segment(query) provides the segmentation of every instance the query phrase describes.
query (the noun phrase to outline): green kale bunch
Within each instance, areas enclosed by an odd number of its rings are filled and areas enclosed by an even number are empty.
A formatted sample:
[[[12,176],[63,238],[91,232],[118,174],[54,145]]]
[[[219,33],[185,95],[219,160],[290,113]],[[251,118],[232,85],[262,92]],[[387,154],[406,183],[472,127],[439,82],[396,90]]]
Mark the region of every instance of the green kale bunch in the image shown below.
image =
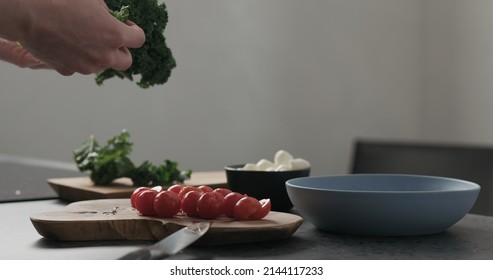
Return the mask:
[[[163,164],[159,165],[155,165],[145,160],[141,165],[137,166],[129,159],[133,144],[130,140],[130,134],[124,129],[119,135],[115,136],[108,140],[106,145],[102,146],[97,142],[94,136],[90,136],[82,145],[73,152],[73,157],[78,169],[82,172],[89,171],[91,180],[97,185],[109,185],[116,179],[123,177],[129,177],[135,186],[145,186],[168,185],[176,183],[182,183],[191,176],[192,170],[179,171],[178,167],[178,163],[170,160],[165,160]]]
[[[134,49],[130,49],[133,59],[133,63],[131,67],[125,71],[120,71],[112,69],[107,69],[97,74],[96,81],[97,85],[102,85],[105,80],[113,77],[126,78],[133,81],[135,75],[140,75],[140,80],[136,84],[142,88],[149,88],[150,86],[159,85],[166,83],[171,74],[172,69],[176,67],[176,63],[171,51],[167,45],[164,35],[164,31],[168,20],[168,16],[165,4],[158,4],[157,0],[104,0],[114,16],[122,22],[129,20],[135,23],[144,30],[146,37],[146,41],[141,48]]]

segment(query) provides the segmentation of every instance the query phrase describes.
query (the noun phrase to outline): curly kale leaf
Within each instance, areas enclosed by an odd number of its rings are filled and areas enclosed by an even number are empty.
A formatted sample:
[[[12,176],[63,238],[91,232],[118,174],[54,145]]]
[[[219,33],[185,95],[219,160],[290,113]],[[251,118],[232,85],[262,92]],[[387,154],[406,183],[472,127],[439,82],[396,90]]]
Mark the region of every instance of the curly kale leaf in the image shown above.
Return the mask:
[[[134,166],[128,157],[132,150],[132,144],[129,140],[129,134],[127,131],[123,131],[122,133],[108,140],[106,146],[100,146],[95,139],[93,135],[81,145],[82,146],[74,151],[74,159],[80,171],[89,171],[91,180],[97,185],[107,185],[117,178],[123,177],[134,169]]]
[[[126,22],[128,20],[129,14],[129,6],[123,6],[117,11],[111,11],[110,9],[110,14],[120,21],[122,22]]]
[[[144,161],[140,166],[136,168],[130,176],[135,185],[165,185],[171,182],[182,182],[185,180],[190,178],[191,174],[191,170],[181,171],[178,168],[178,163],[170,160],[165,160],[163,164],[159,165],[154,165],[148,161]]]
[[[73,157],[76,164],[78,168],[81,172],[89,171],[94,169],[97,160],[98,154],[100,147],[92,134],[79,148],[73,151]]]
[[[176,62],[169,47],[167,46],[164,31],[168,21],[168,14],[164,3],[158,4],[157,0],[104,0],[114,16],[123,22],[130,20],[140,26],[144,31],[146,35],[146,41],[141,48],[134,49],[130,49],[133,59],[133,63],[131,67],[125,71],[120,71],[112,69],[107,69],[97,74],[96,81],[97,85],[102,85],[104,81],[113,77],[126,78],[133,81],[135,75],[140,75],[140,81],[136,82],[139,87],[144,88],[148,88],[155,85],[160,85],[166,83],[171,74],[172,69],[176,67]]]
[[[179,171],[177,162],[166,159],[162,165],[155,165],[146,160],[137,168],[129,158],[133,144],[130,140],[130,134],[125,130],[118,135],[108,140],[105,146],[99,145],[94,136],[90,136],[82,145],[73,152],[74,161],[81,172],[89,171],[91,180],[97,185],[106,185],[110,184],[116,179],[124,177],[130,178],[135,186],[168,185],[179,182],[183,182],[191,177],[192,170]]]

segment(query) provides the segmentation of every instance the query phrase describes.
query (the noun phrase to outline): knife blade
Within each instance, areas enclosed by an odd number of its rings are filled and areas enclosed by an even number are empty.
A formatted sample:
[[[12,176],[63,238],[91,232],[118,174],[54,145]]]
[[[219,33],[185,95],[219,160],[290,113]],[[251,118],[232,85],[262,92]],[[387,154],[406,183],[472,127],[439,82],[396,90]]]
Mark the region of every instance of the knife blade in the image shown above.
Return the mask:
[[[153,245],[129,253],[118,259],[121,260],[145,260],[162,259],[179,252],[203,236],[208,230],[210,226],[210,222],[197,222],[189,225],[164,238]]]

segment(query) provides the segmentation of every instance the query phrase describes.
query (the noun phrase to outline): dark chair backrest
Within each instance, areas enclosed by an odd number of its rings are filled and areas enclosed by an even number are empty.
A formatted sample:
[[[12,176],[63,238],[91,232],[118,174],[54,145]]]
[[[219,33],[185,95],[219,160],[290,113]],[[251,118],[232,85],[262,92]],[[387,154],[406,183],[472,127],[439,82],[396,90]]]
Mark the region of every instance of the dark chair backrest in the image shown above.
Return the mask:
[[[426,175],[446,177],[466,180],[476,183],[482,187],[477,200],[470,213],[493,216],[493,147],[471,145],[432,143],[408,142],[396,142],[373,140],[357,140],[354,145],[351,167],[351,173],[392,173]]]

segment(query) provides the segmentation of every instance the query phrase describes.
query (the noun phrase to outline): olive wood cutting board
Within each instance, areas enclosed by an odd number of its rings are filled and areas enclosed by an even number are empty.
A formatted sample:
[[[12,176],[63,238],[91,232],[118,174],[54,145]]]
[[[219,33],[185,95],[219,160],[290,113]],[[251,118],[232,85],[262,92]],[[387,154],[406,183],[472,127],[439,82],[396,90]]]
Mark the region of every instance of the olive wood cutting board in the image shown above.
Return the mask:
[[[136,187],[134,186],[129,178],[121,178],[114,181],[111,185],[103,186],[94,185],[90,178],[86,176],[87,177],[54,178],[48,179],[47,182],[58,195],[60,199],[71,202],[87,200],[114,198],[129,198]],[[224,171],[212,171],[208,172],[193,172],[190,180],[186,180],[184,184],[193,186],[204,185],[208,185],[214,188],[221,187],[227,187],[227,183],[226,176]]]
[[[127,240],[143,240],[154,241],[159,240],[194,222],[205,220],[198,218],[191,218],[184,215],[178,215],[172,218],[162,218],[142,216],[135,209],[130,206],[130,199],[100,199],[75,202],[68,205],[62,210],[31,215],[30,219],[33,225],[40,235],[49,239],[63,241]],[[258,220],[237,221],[231,218],[223,217],[212,220],[209,231],[195,244],[207,246],[259,242],[285,239],[293,235],[303,222],[303,218],[295,214],[271,211],[265,218]]]

